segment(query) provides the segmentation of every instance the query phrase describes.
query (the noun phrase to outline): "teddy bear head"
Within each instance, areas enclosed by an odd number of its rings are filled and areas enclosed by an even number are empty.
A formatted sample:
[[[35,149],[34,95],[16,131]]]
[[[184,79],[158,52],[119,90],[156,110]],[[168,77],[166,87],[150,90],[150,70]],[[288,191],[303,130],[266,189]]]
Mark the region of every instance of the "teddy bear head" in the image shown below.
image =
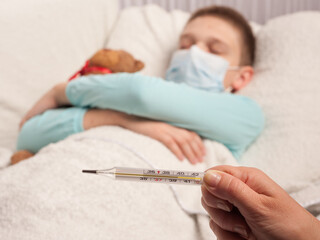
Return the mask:
[[[95,66],[109,69],[112,73],[125,72],[131,73],[139,71],[144,68],[144,63],[141,61],[136,59],[129,53],[123,50],[122,50],[101,49],[92,56],[89,60],[89,67]]]
[[[135,59],[132,55],[127,52],[122,50],[101,49],[94,54],[90,59],[86,61],[85,65],[82,68],[69,78],[69,82],[79,76],[82,76],[92,74],[104,74],[124,72],[131,73],[136,72],[140,70],[144,67],[144,63],[142,61]]]

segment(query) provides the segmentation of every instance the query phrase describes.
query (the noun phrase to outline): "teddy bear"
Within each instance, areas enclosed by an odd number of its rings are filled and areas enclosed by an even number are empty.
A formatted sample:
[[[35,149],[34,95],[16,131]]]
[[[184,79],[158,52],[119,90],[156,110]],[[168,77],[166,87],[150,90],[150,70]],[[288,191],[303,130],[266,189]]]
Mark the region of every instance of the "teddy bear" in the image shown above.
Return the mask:
[[[86,62],[84,66],[72,76],[68,79],[72,81],[75,77],[91,74],[102,74],[115,73],[124,72],[133,73],[141,70],[144,66],[143,62],[134,58],[131,54],[123,50],[102,49],[97,52],[88,60]]]
[[[139,71],[144,68],[144,63],[141,61],[136,59],[129,53],[123,50],[101,49],[94,54],[90,59],[86,61],[84,66],[68,79],[71,81],[79,76],[83,76],[91,74],[107,74],[123,72],[133,73]],[[13,165],[21,161],[34,156],[34,154],[26,150],[20,150],[12,155],[10,165]]]

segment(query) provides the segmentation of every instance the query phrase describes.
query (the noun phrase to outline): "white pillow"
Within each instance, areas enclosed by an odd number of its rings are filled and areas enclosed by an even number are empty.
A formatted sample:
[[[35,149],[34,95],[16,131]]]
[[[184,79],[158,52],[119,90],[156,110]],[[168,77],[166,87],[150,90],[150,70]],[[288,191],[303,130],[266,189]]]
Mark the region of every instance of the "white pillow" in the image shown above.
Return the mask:
[[[133,7],[122,10],[119,16],[118,20],[107,44],[107,48],[119,49],[123,49],[133,54],[135,58],[142,60],[145,64],[145,67],[142,71],[143,74],[163,77],[169,62],[173,50],[177,48],[178,40],[179,35],[189,17],[189,13],[177,10],[168,13],[165,9],[153,4],[142,7]]]
[[[265,171],[274,179],[289,191],[292,192],[308,185],[312,182],[320,179],[320,162],[319,158],[320,154],[319,146],[320,142],[320,96],[318,92],[320,88],[320,52],[319,48],[320,38],[320,12],[303,12],[277,18],[267,23],[257,34],[256,74],[252,83],[241,92],[258,101],[262,107],[266,118],[265,130],[259,138],[242,157],[242,164],[259,167]]]
[[[0,40],[0,126],[0,146],[14,148],[18,131],[18,124],[21,117],[32,105],[35,101],[57,82],[66,81],[68,77],[81,67],[85,60],[97,50],[103,47],[116,18],[118,11],[118,0],[70,0],[66,1],[58,0],[52,1],[34,0],[28,1],[8,0],[1,3],[0,14],[0,28],[2,34]]]

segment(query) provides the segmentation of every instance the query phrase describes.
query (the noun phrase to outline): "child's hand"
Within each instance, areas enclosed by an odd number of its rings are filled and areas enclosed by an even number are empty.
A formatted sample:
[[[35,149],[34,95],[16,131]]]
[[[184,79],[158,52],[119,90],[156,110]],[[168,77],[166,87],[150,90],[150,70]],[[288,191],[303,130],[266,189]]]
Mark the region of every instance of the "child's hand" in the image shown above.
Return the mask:
[[[203,162],[203,157],[205,154],[205,148],[203,143],[200,137],[196,133],[164,123],[140,118],[139,117],[129,116],[121,125],[126,128],[138,133],[148,136],[161,142],[172,152],[175,154],[178,159],[182,160],[186,157],[193,165],[199,162]]]
[[[65,90],[67,83],[60,83],[47,92],[44,96],[39,99],[35,104],[26,114],[22,119],[19,125],[19,129],[21,129],[25,122],[31,118],[44,112],[47,110],[57,108],[57,107],[65,105],[70,104],[65,94]]]

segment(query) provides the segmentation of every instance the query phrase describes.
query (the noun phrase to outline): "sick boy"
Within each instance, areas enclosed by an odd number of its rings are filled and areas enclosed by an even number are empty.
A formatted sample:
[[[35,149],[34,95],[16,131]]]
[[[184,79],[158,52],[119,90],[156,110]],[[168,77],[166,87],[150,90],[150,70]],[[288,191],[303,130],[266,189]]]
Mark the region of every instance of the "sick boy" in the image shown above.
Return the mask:
[[[251,29],[247,21],[236,11],[227,7],[213,6],[201,9],[192,14],[180,37],[180,47],[174,54],[164,80],[160,78],[127,73],[102,75],[92,75],[81,77],[70,82],[64,82],[56,85],[37,102],[21,121],[17,148],[36,152],[47,144],[61,140],[72,134],[78,133],[91,128],[106,125],[117,125],[158,140],[166,146],[181,160],[185,157],[193,164],[202,161],[205,151],[201,137],[217,141],[225,145],[237,160],[263,130],[264,118],[261,109],[254,101],[246,97],[234,94],[239,90],[245,87],[252,79],[254,72],[252,65],[254,60],[255,40]],[[60,108],[67,105],[74,107]]]

